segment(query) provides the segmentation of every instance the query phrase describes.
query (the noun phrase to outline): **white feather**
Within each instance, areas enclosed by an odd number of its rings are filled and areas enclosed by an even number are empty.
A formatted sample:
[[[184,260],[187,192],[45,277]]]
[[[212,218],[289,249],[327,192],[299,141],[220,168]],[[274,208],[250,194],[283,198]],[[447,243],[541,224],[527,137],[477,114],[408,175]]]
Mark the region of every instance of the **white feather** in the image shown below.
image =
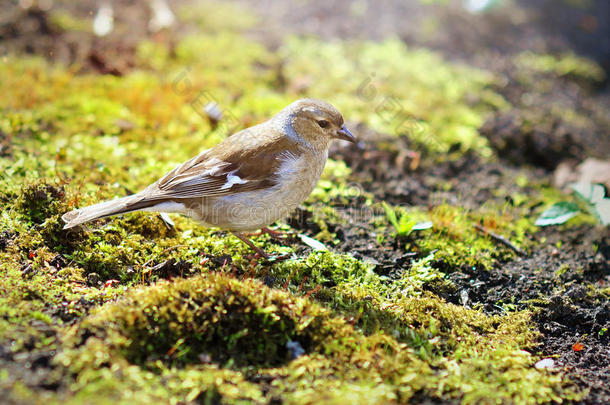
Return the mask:
[[[248,182],[247,180],[243,180],[238,176],[234,174],[236,172],[229,172],[227,176],[227,182],[219,189],[223,190],[231,188],[233,185],[238,184],[244,184]]]

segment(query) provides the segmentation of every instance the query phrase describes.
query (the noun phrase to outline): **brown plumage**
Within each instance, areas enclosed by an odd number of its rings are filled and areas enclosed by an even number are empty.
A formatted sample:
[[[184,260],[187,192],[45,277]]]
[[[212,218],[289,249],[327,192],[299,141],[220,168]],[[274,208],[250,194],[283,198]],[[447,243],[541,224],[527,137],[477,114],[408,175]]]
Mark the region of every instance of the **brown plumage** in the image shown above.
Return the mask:
[[[268,256],[245,238],[242,232],[263,228],[281,218],[303,201],[311,192],[316,185],[326,161],[330,142],[334,139],[342,139],[354,142],[354,138],[344,125],[342,115],[331,105],[321,100],[303,99],[290,104],[270,120],[239,132],[177,167],[137,194],[68,212],[61,217],[66,223],[64,229],[71,228],[92,220],[134,211],[176,212],[192,217],[207,226],[214,226],[231,231],[264,256]]]

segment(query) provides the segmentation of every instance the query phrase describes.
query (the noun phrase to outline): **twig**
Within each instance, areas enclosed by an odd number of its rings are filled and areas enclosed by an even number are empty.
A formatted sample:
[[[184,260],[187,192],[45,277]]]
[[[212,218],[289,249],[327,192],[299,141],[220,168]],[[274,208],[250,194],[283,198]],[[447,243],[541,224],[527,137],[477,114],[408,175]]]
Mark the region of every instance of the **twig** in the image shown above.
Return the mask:
[[[485,234],[485,235],[489,235],[492,239],[506,246],[514,251],[519,255],[525,257],[527,256],[527,253],[504,237],[490,231],[484,227],[478,224],[473,224],[474,228],[479,231]]]

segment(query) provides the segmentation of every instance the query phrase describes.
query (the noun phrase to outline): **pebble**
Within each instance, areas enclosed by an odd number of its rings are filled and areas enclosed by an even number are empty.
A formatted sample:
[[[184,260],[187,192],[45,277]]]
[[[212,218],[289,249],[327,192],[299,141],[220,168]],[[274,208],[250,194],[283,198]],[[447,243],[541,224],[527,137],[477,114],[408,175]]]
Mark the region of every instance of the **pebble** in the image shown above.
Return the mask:
[[[546,358],[539,361],[535,364],[535,368],[538,369],[552,369],[554,366],[554,360],[550,358]]]

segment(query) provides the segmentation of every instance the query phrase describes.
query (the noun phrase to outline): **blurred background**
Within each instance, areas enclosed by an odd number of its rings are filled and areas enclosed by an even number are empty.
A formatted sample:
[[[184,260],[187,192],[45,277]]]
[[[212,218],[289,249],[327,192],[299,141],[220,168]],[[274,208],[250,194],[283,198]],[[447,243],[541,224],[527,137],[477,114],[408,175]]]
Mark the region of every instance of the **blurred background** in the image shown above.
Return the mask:
[[[486,64],[493,63],[493,56],[527,50],[538,52],[573,52],[592,58],[608,70],[610,66],[610,4],[603,0],[436,0],[326,1],[316,0],[287,2],[278,0],[246,1],[236,1],[253,12],[260,20],[251,31],[272,41],[287,33],[309,34],[326,38],[382,39],[396,35],[408,44],[435,48],[450,57]],[[171,35],[210,28],[201,19],[199,28],[190,11],[206,1],[180,0],[168,3],[164,0],[114,1],[4,0],[0,17],[0,52],[19,50],[39,54],[68,63],[81,62],[97,69],[104,68],[95,62],[103,50],[123,50],[124,62],[116,61],[115,73],[129,66],[130,50],[140,40],[153,36],[165,28]],[[208,22],[212,23],[214,11],[207,9]]]
[[[121,1],[4,0],[0,17],[0,55],[31,54],[70,66],[73,72],[88,72],[122,76],[134,70],[162,70],[173,62],[176,69],[166,69],[166,81],[178,78],[180,66],[203,67],[197,76],[204,78],[207,64],[234,65],[228,53],[223,53],[224,62],[215,62],[222,40],[231,51],[249,53],[249,44],[263,45],[274,57],[253,57],[258,67],[253,77],[265,79],[277,93],[299,96],[326,97],[353,105],[353,93],[366,87],[367,78],[374,77],[373,84],[382,93],[396,97],[404,120],[419,120],[429,125],[434,119],[404,104],[421,104],[408,82],[420,82],[414,69],[425,66],[426,61],[412,60],[411,72],[394,72],[382,57],[373,63],[362,50],[349,50],[343,45],[336,45],[337,59],[333,60],[329,43],[345,40],[399,41],[412,49],[429,49],[446,60],[491,72],[495,79],[487,82],[512,106],[486,118],[476,129],[487,138],[492,148],[511,161],[553,169],[564,159],[592,156],[604,157],[610,149],[608,125],[610,50],[610,3],[603,0],[440,0],[325,1],[319,0],[287,2],[277,0],[221,2],[148,0]],[[315,88],[323,69],[312,68],[317,57],[319,65],[330,64],[329,77],[351,83],[339,88]],[[353,119],[381,132],[398,133],[397,124],[383,125],[362,112],[351,115]],[[324,51],[309,41],[310,53],[303,53],[303,45],[286,45],[294,35],[316,38],[326,47]],[[471,136],[451,135],[442,150],[468,145]],[[239,88],[229,95],[215,94],[226,106],[241,97]],[[398,89],[382,84],[398,79],[407,87]],[[378,109],[392,110],[380,99],[371,103]],[[340,71],[346,67],[343,59],[352,59],[351,74]],[[370,100],[354,105],[354,109],[372,108]],[[236,33],[252,42],[244,43],[230,36]],[[429,78],[442,88],[445,77],[435,78]],[[250,63],[252,58],[235,58],[237,64]],[[443,99],[442,90],[424,86]],[[204,79],[194,89],[210,88]],[[411,133],[411,139],[418,143],[424,137]],[[473,89],[470,104],[481,96]],[[298,55],[308,60],[303,67]],[[211,36],[222,33],[220,40]],[[462,133],[473,130],[462,127]],[[269,110],[261,105],[260,112]],[[328,96],[334,91],[338,97]]]

